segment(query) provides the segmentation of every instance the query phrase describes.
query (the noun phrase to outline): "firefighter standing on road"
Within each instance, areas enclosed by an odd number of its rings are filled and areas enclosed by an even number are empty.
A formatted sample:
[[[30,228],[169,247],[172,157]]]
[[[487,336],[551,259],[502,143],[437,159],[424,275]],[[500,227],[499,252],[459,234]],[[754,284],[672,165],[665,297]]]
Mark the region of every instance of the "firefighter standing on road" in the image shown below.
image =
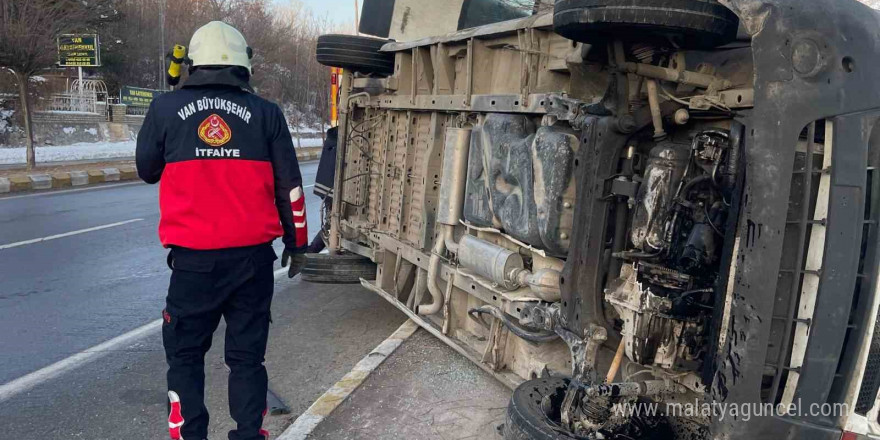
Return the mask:
[[[227,24],[214,21],[198,29],[192,37],[188,55],[191,60],[190,75],[181,90],[162,95],[152,103],[137,140],[137,172],[145,182],[153,184],[161,180],[159,236],[164,247],[171,249],[167,260],[172,273],[163,319],[163,340],[168,364],[169,428],[171,439],[201,440],[207,438],[209,415],[204,403],[204,358],[222,315],[226,322],[225,361],[229,368],[229,407],[238,428],[229,433],[229,440],[263,440],[269,435],[261,428],[266,407],[267,373],[263,364],[270,321],[270,308],[274,287],[273,263],[277,258],[270,244],[281,235],[285,246],[281,266],[289,266],[288,275],[293,278],[302,268],[307,241],[305,207],[299,168],[285,118],[278,106],[254,95],[249,85],[252,52],[241,33]]]

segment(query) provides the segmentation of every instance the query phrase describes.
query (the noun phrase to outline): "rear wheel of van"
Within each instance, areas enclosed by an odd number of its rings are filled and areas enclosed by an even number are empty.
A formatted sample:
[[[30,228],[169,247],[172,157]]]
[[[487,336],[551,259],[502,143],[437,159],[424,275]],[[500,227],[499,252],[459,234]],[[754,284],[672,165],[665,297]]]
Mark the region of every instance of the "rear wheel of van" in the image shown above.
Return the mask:
[[[554,30],[564,37],[576,41],[594,44],[601,44],[614,38],[686,49],[709,48],[729,43],[736,38],[739,22],[738,18],[731,10],[714,0],[557,0],[554,7]]]
[[[316,58],[319,63],[326,66],[341,68],[365,74],[375,74],[388,75],[394,71],[394,53],[380,52],[381,47],[390,41],[387,40],[353,35],[329,34],[319,36],[317,41]]]
[[[333,255],[329,254],[306,254],[306,261],[301,273],[302,280],[307,282],[329,284],[354,284],[359,283],[361,279],[372,280],[376,278],[377,265],[368,258],[352,254]]]

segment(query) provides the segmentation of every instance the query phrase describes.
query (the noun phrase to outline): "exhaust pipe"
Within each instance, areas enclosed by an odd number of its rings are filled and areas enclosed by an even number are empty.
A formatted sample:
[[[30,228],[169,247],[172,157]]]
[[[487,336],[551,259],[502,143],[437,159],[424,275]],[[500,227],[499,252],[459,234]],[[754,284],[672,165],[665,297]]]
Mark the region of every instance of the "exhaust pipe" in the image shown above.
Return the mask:
[[[471,128],[446,128],[443,163],[437,215],[437,224],[441,229],[436,238],[429,263],[427,285],[433,301],[429,304],[417,306],[416,313],[422,315],[431,315],[439,312],[442,308],[444,300],[443,293],[437,284],[439,276],[441,257],[447,247],[446,242],[454,243],[454,227],[458,224],[462,214],[464,199],[471,132]]]

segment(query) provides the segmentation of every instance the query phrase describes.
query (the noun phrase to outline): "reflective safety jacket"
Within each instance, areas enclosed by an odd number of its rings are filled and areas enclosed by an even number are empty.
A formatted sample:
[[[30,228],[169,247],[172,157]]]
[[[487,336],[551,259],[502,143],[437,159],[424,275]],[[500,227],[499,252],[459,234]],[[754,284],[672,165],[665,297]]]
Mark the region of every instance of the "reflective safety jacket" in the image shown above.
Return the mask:
[[[161,181],[159,193],[160,205],[159,239],[165,247],[177,246],[197,250],[225,249],[263,244],[282,236],[287,250],[304,252],[308,243],[305,204],[301,175],[286,120],[278,106],[243,89],[250,86],[229,72],[196,70],[181,90],[161,95],[152,102],[137,139],[136,162],[139,177],[151,185]]]

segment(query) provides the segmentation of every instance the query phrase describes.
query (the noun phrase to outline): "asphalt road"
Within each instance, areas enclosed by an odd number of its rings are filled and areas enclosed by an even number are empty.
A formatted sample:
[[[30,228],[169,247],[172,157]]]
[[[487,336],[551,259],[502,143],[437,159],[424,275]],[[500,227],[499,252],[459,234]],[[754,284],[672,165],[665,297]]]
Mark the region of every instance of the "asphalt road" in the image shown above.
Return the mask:
[[[158,218],[157,187],[143,184],[119,184],[96,188],[0,198],[0,386],[56,363],[158,319],[164,302],[170,272],[165,263],[166,251],[159,245],[156,233]],[[0,439],[111,438],[143,439],[166,438],[165,415],[164,357],[159,331],[152,331],[93,362],[38,381],[35,386],[0,403],[0,420],[4,420]],[[276,433],[405,320],[392,306],[357,286],[320,286],[283,278],[277,282],[273,309],[274,323],[267,360],[273,389],[292,406],[293,414],[266,422]],[[223,439],[231,424],[225,409],[225,371],[222,360],[222,332],[208,358],[208,405],[212,412],[212,436]],[[319,224],[319,200],[307,186],[307,208],[312,232]],[[312,185],[318,162],[302,163],[305,185]],[[51,240],[30,242],[48,236]]]

